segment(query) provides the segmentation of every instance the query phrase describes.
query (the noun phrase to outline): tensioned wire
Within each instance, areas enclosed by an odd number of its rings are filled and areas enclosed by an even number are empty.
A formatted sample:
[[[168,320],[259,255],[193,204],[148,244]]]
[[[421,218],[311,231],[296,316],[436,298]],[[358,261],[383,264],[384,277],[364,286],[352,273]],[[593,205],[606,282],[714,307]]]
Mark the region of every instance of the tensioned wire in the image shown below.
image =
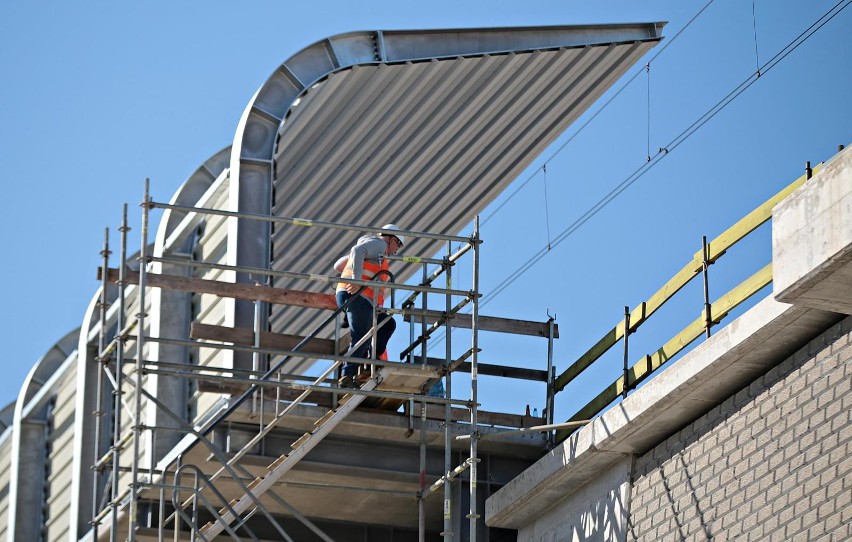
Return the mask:
[[[655,52],[642,68],[638,70],[602,105],[565,141],[545,160],[543,164],[529,175],[515,190],[481,221],[480,228],[491,219],[541,171],[546,172],[546,166],[558,155],[593,121],[641,74],[646,71],[646,67],[657,58],[682,35],[685,30],[692,25],[695,21],[715,0],[708,0],[705,5],[698,10],[671,39]],[[548,242],[546,247],[534,255],[517,270],[498,285],[498,289],[493,290],[484,296],[480,306],[485,304],[502,291],[554,247],[556,243],[551,243],[550,234],[548,230]],[[557,238],[557,243],[564,238],[565,230]],[[436,333],[436,338],[442,338],[445,332]],[[651,163],[650,156],[646,162]],[[431,344],[427,350],[432,348]]]
[[[765,74],[773,68],[849,5],[852,0],[841,0],[826,12],[753,73],[657,152],[655,156],[645,162],[555,237],[552,242],[542,248],[488,293],[483,296],[480,307],[486,304],[504,290],[546,255],[554,247],[563,241],[599,212],[664,158],[720,112]],[[580,131],[629,84],[646,68],[642,67],[601,109],[580,128]],[[577,135],[578,131],[556,151],[549,161],[557,154]],[[714,0],[710,0],[688,24],[692,22]],[[492,218],[505,202],[487,217]]]
[[[525,180],[503,201],[486,217],[482,220],[480,226],[483,226],[492,218],[522,189],[541,171],[545,169],[547,164],[553,160],[570,143],[599,115],[640,75],[646,70],[644,66],[631,76],[611,97],[564,142],[545,160],[544,164],[531,173],[529,177]],[[646,64],[649,65],[671,45],[675,42],[682,33],[716,0],[709,0],[683,27],[648,60]]]

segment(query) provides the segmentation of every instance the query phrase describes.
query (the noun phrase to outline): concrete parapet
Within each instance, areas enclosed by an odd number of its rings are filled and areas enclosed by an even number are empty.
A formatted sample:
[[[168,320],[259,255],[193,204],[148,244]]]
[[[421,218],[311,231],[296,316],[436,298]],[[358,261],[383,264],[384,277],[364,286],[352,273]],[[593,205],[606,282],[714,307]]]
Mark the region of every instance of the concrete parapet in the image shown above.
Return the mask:
[[[834,313],[785,304],[767,298],[689,353],[624,400],[562,443],[493,495],[486,503],[486,524],[497,527],[520,529],[536,519],[547,510],[600,476],[605,471],[624,459],[625,454],[642,454],[717,405],[792,354],[803,344],[839,320],[840,316]]]
[[[800,188],[773,209],[772,236],[774,296],[779,301],[852,315],[852,149],[848,148],[836,156]]]
[[[652,540],[720,533],[721,538],[792,532],[805,537],[823,532],[840,533],[852,523],[838,511],[849,504],[832,497],[819,505],[837,516],[824,521],[805,521],[815,513],[793,494],[819,489],[837,493],[830,476],[821,470],[817,481],[796,472],[793,483],[779,485],[767,482],[782,460],[794,465],[821,462],[835,466],[834,475],[848,482],[848,468],[850,417],[840,416],[849,399],[849,318],[840,323],[844,314],[852,314],[852,151],[846,149],[773,211],[773,253],[774,297],[764,299],[587,426],[578,431],[488,499],[485,511],[487,525],[519,530],[519,540],[551,539],[557,528],[560,537],[576,525],[592,525],[587,520],[602,510],[620,526],[623,513],[629,515],[634,538]],[[774,490],[795,504],[787,508],[764,507],[745,517],[746,503]],[[625,482],[611,473],[621,471],[625,464],[638,465],[646,489],[634,489],[630,498],[621,491]],[[823,458],[809,446],[806,457],[798,452],[809,439],[822,441],[835,432],[842,441]],[[595,540],[622,539],[604,528],[593,533],[578,533]],[[691,445],[688,467],[673,468],[672,457],[684,462],[683,449]],[[765,452],[784,448],[784,454],[768,456]],[[679,479],[689,472],[701,473],[686,480]],[[661,524],[677,525],[676,533]],[[650,488],[661,488],[658,499]],[[732,418],[738,423],[718,423]]]

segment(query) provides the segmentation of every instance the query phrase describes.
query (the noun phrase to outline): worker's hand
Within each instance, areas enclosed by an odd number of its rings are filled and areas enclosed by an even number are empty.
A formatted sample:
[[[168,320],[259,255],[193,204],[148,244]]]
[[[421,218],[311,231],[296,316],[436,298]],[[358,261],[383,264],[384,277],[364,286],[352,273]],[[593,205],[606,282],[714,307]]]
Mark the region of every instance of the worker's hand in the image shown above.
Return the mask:
[[[353,295],[359,290],[360,286],[355,284],[349,283],[347,283],[344,288],[346,292]]]

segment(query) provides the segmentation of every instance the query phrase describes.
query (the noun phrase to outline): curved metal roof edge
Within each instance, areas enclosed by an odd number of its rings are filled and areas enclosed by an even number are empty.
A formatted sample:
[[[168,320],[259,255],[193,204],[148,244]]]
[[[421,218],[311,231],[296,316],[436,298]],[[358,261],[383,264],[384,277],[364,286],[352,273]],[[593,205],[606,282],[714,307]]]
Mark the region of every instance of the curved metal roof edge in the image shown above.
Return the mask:
[[[53,345],[47,351],[33,366],[26,377],[19,393],[16,403],[15,419],[23,414],[29,402],[37,395],[39,390],[48,382],[53,374],[62,364],[77,348],[77,338],[80,332],[80,328],[76,328],[67,334]]]
[[[7,440],[12,433],[13,429],[12,430],[13,425],[14,413],[16,403],[15,399],[0,410],[0,447]]]
[[[666,22],[488,28],[359,31],[340,34],[320,40],[302,49],[281,64],[255,93],[242,114],[235,133],[230,162],[231,178],[229,204],[230,210],[256,214],[267,214],[271,205],[268,187],[273,179],[275,142],[280,128],[292,104],[312,86],[332,73],[358,65],[495,54],[644,41],[659,41]],[[228,264],[264,267],[269,262],[264,262],[237,238],[246,237],[254,247],[265,234],[259,225],[232,225],[229,236]],[[251,195],[240,193],[243,183],[257,189]],[[246,230],[244,235],[237,228]]]
[[[194,206],[207,190],[216,180],[222,172],[228,168],[231,151],[231,147],[227,146],[211,156],[186,179],[175,192],[169,203],[177,205]],[[158,226],[154,245],[161,248],[169,236],[188,213],[180,211],[165,210]]]

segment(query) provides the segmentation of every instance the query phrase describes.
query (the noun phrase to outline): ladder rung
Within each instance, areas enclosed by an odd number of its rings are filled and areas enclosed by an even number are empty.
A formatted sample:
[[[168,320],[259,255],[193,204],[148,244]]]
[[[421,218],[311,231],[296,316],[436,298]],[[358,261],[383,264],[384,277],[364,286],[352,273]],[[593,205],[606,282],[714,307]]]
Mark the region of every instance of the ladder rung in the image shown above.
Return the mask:
[[[336,414],[336,411],[332,410],[330,410],[324,415],[320,418],[315,421],[314,424],[316,426],[320,426],[330,419],[330,418]]]
[[[247,490],[252,491],[258,484],[262,482],[264,478],[259,476],[252,481],[247,485]]]
[[[310,433],[306,433],[291,445],[291,447],[294,451],[296,449],[306,442],[312,435],[312,433],[308,432]]]
[[[268,466],[268,470],[270,471],[274,470],[277,466],[284,462],[288,457],[288,455],[284,454],[277,459]]]

